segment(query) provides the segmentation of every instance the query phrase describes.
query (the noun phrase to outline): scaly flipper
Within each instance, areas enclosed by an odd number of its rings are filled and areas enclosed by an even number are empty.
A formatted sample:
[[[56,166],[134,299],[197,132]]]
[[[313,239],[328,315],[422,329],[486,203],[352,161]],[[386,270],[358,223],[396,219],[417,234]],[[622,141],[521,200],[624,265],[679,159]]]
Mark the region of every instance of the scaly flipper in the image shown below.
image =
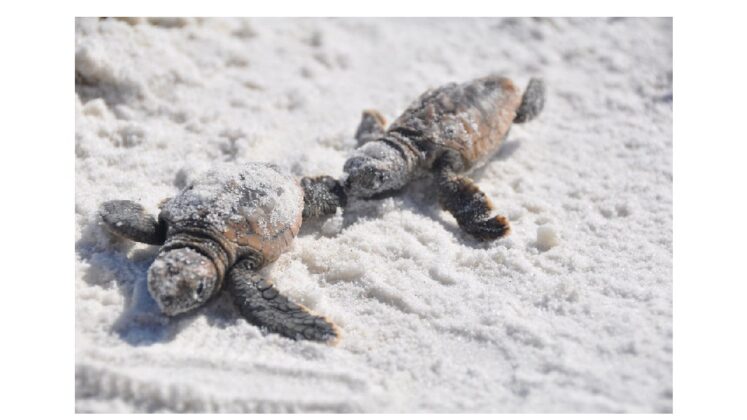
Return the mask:
[[[523,123],[531,120],[537,116],[543,109],[545,101],[546,90],[544,82],[542,79],[532,78],[528,84],[523,95],[521,104],[516,112],[515,123]]]
[[[357,148],[370,141],[379,139],[385,132],[386,121],[382,114],[375,110],[365,110],[362,114],[361,121],[356,131],[355,137],[357,141]]]
[[[461,168],[462,163],[459,154],[455,152],[445,152],[436,163],[439,200],[443,208],[451,213],[457,221],[461,229],[480,240],[494,240],[510,234],[510,227],[508,221],[504,216],[489,216],[493,206],[489,199],[470,178],[455,175]]]
[[[335,344],[339,337],[339,332],[336,326],[324,317],[313,314],[304,306],[292,302],[286,297],[279,293],[271,282],[261,277],[254,269],[250,260],[245,259],[235,264],[228,274],[227,279],[227,286],[241,314],[250,322],[267,330],[296,340],[304,339]]]
[[[304,208],[302,214],[303,219],[313,218],[327,215],[335,213],[338,207],[344,207],[347,203],[347,196],[340,182],[329,176],[319,176],[317,177],[303,177],[301,180],[301,185],[304,191]]]
[[[157,221],[152,215],[147,214],[142,206],[135,202],[128,200],[113,200],[102,204],[99,211],[100,216],[108,229],[116,235],[138,242],[154,245],[162,245],[166,239],[167,227],[165,222],[161,220]]]

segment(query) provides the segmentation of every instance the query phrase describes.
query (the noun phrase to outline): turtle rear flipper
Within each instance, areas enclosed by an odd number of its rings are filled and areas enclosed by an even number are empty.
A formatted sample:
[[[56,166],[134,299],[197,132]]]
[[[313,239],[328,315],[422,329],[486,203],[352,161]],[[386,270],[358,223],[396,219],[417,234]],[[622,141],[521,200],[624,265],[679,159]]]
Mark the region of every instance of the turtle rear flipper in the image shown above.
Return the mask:
[[[139,204],[133,201],[127,200],[114,200],[103,203],[99,210],[99,214],[108,230],[119,236],[138,242],[154,245],[162,245],[166,239],[167,227],[165,222],[161,220],[157,221],[153,216],[146,213],[144,208]]]
[[[532,78],[528,84],[522,98],[522,102],[517,110],[514,120],[515,123],[522,123],[527,122],[535,118],[543,109],[545,101],[545,93],[546,89],[543,79]]]
[[[370,141],[379,139],[385,132],[386,121],[380,112],[373,110],[364,110],[362,113],[361,121],[356,131],[355,137],[357,141],[357,148]]]
[[[318,176],[316,177],[303,177],[300,182],[304,192],[304,206],[302,214],[303,220],[311,218],[334,214],[338,207],[345,207],[347,203],[347,196],[340,182],[329,176]]]
[[[278,291],[270,281],[261,277],[253,268],[249,260],[244,260],[239,262],[229,271],[227,279],[227,286],[241,314],[251,323],[289,338],[298,340],[303,339],[336,344],[339,337],[339,330],[332,322],[321,316],[312,313],[302,305],[292,302]]]
[[[439,201],[444,209],[448,211],[454,216],[462,230],[480,240],[494,240],[510,234],[510,226],[507,219],[503,216],[490,216],[493,206],[490,200],[471,179],[456,174],[460,169],[461,159],[456,152],[446,152],[436,163]]]

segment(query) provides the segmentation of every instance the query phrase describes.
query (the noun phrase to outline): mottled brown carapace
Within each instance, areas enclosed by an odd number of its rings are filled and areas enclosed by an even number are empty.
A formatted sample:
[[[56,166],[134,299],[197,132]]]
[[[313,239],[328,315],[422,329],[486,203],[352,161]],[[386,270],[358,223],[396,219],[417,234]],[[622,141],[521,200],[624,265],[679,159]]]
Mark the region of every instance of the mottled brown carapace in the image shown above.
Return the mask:
[[[443,147],[458,151],[463,159],[464,169],[468,169],[494,153],[499,149],[515,117],[522,98],[519,90],[510,79],[503,77],[487,77],[464,84],[450,84],[424,93],[389,127],[388,131],[401,134],[415,145],[424,154],[422,164],[429,169]]]

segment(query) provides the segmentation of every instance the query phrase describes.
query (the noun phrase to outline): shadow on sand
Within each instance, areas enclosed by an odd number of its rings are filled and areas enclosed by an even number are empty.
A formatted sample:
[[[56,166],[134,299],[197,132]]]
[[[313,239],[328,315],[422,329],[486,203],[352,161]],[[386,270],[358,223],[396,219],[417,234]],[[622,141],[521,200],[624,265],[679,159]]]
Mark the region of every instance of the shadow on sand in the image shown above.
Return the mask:
[[[122,312],[112,326],[112,331],[124,341],[134,346],[144,346],[171,341],[178,333],[194,321],[195,317],[193,313],[171,318],[161,314],[156,302],[152,299],[147,289],[147,270],[157,254],[158,246],[135,248],[131,242],[111,236],[95,223],[91,223],[83,229],[81,238],[76,244],[76,252],[82,260],[86,261],[90,266],[83,276],[84,281],[93,286],[102,286],[102,281],[107,282],[106,278],[112,277],[120,292],[125,298],[125,304]],[[107,246],[101,246],[101,238]]]

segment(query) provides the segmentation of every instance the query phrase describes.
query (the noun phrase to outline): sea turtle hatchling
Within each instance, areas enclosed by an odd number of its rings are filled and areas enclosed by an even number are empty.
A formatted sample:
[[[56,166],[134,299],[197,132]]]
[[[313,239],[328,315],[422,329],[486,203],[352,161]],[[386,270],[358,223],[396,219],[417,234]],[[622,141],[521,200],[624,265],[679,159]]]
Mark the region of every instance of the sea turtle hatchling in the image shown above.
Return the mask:
[[[541,79],[531,79],[523,95],[510,79],[493,75],[461,84],[453,83],[425,92],[396,120],[386,129],[384,119],[378,111],[365,110],[355,136],[359,146],[344,166],[345,178],[340,182],[328,176],[302,178],[305,195],[304,219],[334,213],[337,207],[345,207],[348,196],[366,199],[373,198],[398,190],[420,175],[432,174],[441,206],[453,215],[461,229],[481,240],[494,240],[510,233],[509,221],[501,215],[491,216],[493,204],[471,179],[461,175],[494,155],[501,146],[513,122],[522,123],[533,119],[543,109],[545,98],[545,86]]]
[[[157,219],[146,213],[142,206],[132,201],[122,200],[103,202],[99,212],[105,226],[116,235],[139,242],[162,246],[148,271],[147,289],[165,315],[173,316],[199,307],[218,294],[225,285],[242,315],[251,323],[293,339],[304,339],[334,343],[339,335],[337,327],[326,318],[313,314],[304,306],[292,302],[278,291],[270,281],[259,274],[261,268],[277,259],[289,246],[299,231],[302,221],[303,191],[294,179],[273,164],[249,163],[241,165],[229,164],[200,176],[162,205]]]

